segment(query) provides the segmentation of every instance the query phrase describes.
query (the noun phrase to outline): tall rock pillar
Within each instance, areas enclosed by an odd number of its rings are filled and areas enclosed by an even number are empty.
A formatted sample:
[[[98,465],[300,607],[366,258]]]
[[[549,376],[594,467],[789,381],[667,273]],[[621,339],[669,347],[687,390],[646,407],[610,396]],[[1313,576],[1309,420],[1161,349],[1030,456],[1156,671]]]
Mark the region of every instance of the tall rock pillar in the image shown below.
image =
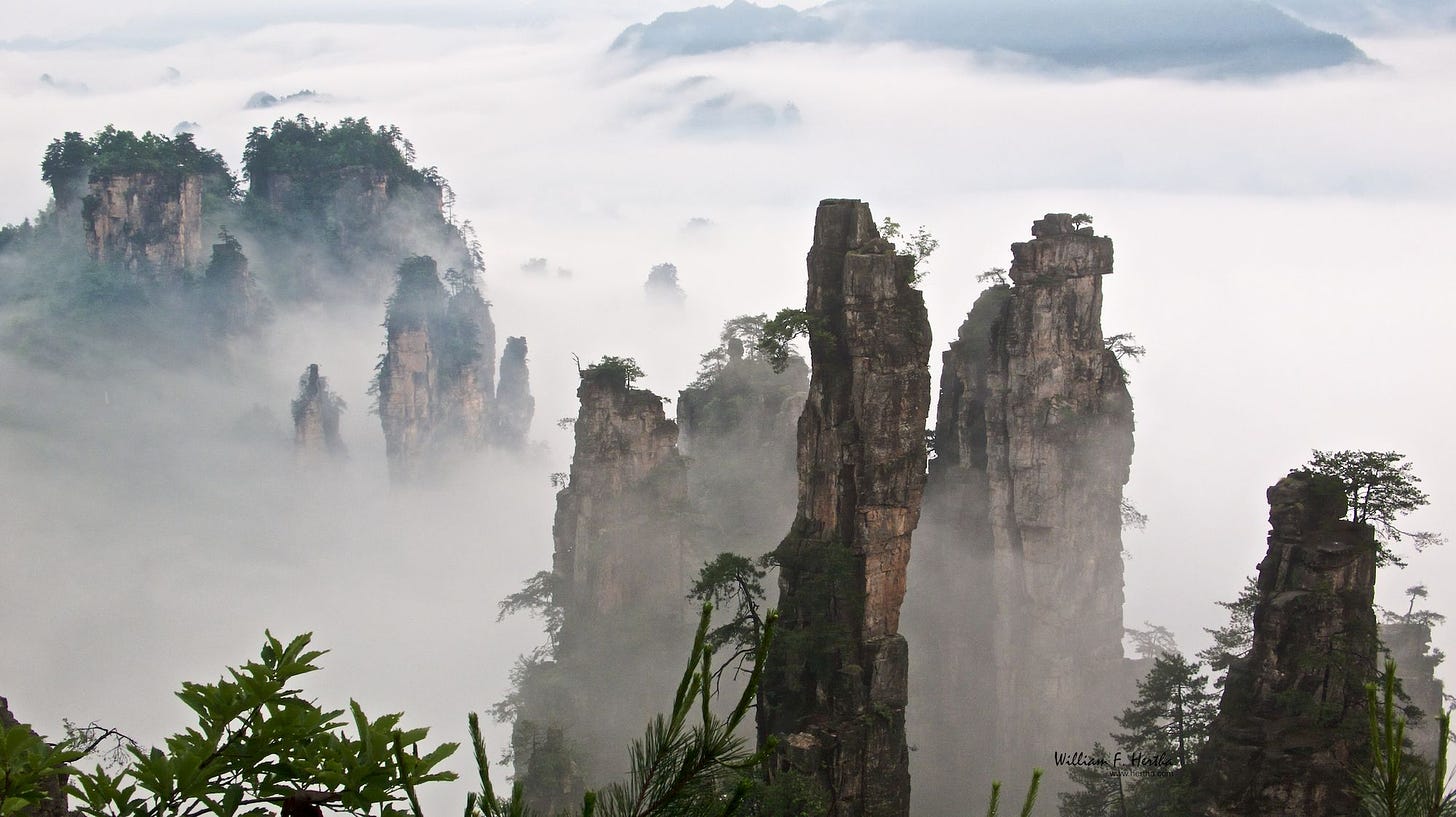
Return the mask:
[[[1196,813],[1205,817],[1333,817],[1358,813],[1359,803],[1351,790],[1351,769],[1367,761],[1369,738],[1364,685],[1375,678],[1377,643],[1373,602],[1377,551],[1372,527],[1343,519],[1347,508],[1343,485],[1332,477],[1294,471],[1268,490],[1270,528],[1267,556],[1260,562],[1251,651],[1229,667],[1221,706],[1195,771],[1204,804]]]
[[[534,412],[535,402],[531,394],[527,356],[527,341],[525,337],[508,337],[500,366],[500,380],[496,394],[496,440],[498,444],[509,449],[520,449],[525,446]]]
[[[670,696],[675,680],[661,670],[678,662],[691,640],[692,606],[686,598],[690,565],[688,556],[686,460],[677,452],[678,426],[664,414],[662,397],[629,386],[623,371],[599,365],[582,372],[574,451],[568,484],[558,493],[553,532],[552,600],[562,620],[552,660],[522,679],[513,731],[514,763],[529,804],[543,815],[580,807],[583,786],[598,787],[621,778],[626,748]]]
[[[1120,511],[1133,448],[1133,410],[1121,364],[1106,345],[1101,326],[1102,277],[1112,272],[1113,242],[1075,224],[1070,214],[1050,214],[1032,224],[1033,241],[1013,244],[1009,280],[983,292],[945,355],[926,503],[926,522],[912,569],[913,603],[907,608],[907,628],[915,638],[933,639],[939,648],[917,666],[912,726],[927,797],[918,800],[928,814],[959,813],[965,786],[981,791],[992,779],[1021,780],[1033,766],[1050,767],[1054,753],[1089,746],[1113,727],[1112,715],[1133,694],[1122,659],[1123,572]]]
[[[775,773],[807,776],[827,793],[833,817],[903,817],[909,811],[909,768],[904,726],[909,649],[898,628],[912,533],[918,521],[925,476],[924,428],[929,406],[928,358],[931,336],[922,294],[910,285],[914,263],[879,236],[867,204],[852,200],[826,200],[819,205],[808,263],[807,312],[810,320],[811,384],[798,429],[799,498],[796,520],[775,553],[780,567],[780,630],[767,661],[759,720],[760,740],[781,737]]]

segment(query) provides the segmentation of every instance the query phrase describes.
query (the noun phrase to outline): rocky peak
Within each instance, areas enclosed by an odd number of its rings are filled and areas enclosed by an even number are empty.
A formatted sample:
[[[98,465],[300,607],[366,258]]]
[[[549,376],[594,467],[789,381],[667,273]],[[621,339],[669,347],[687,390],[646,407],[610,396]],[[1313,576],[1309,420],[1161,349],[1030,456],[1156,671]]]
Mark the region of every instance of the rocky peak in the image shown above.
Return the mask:
[[[1266,557],[1260,562],[1251,652],[1230,666],[1220,710],[1198,762],[1196,784],[1204,802],[1197,813],[1206,817],[1332,817],[1358,812],[1358,802],[1350,787],[1350,768],[1364,761],[1368,748],[1365,684],[1375,678],[1376,626],[1373,607],[1376,554],[1373,528],[1345,520],[1346,500],[1339,480],[1307,472],[1293,472],[1268,490],[1270,532]]]
[[[775,553],[780,567],[780,636],[768,658],[759,717],[760,742],[774,735],[782,737],[774,774],[795,773],[811,779],[829,798],[829,815],[907,815],[909,811],[908,753],[904,730],[908,649],[898,627],[911,535],[918,521],[924,478],[925,443],[922,431],[929,406],[928,356],[931,337],[922,294],[910,285],[914,262],[880,237],[868,205],[856,200],[826,200],[819,205],[808,262],[807,312],[824,330],[810,335],[811,381],[798,432],[799,499],[796,520]]]
[[[917,790],[933,808],[952,808],[969,777],[972,788],[1021,775],[1064,747],[1081,745],[1110,729],[1117,707],[1132,695],[1123,661],[1121,502],[1133,448],[1132,404],[1119,361],[1106,347],[1101,326],[1102,276],[1112,272],[1112,243],[1065,214],[1050,214],[1033,224],[1033,241],[1012,244],[1011,281],[983,291],[944,355],[924,527],[911,573],[916,591],[907,611],[907,627],[916,638],[933,639],[941,648],[918,664],[913,682],[926,719],[913,724],[915,741],[932,750],[917,755]],[[932,712],[967,712],[960,720],[935,719]]]
[[[685,544],[681,533],[668,522],[652,533],[653,517],[665,517],[685,504],[684,462],[677,449],[678,425],[665,416],[662,399],[649,391],[629,387],[621,371],[589,369],[583,372],[578,392],[580,407],[575,426],[575,447],[568,486],[559,493],[555,527],[555,571],[567,593],[565,604],[569,617],[612,613],[629,606],[635,609],[656,608],[681,615],[686,584]]]
[[[525,337],[508,337],[500,365],[500,381],[497,388],[495,405],[496,421],[496,441],[504,448],[519,449],[525,446],[534,412],[535,401],[531,394],[527,361],[527,341]]]
[[[684,459],[677,451],[678,426],[665,416],[662,399],[649,391],[629,387],[625,370],[602,364],[583,371],[578,392],[580,407],[575,426],[575,447],[568,482],[557,495],[552,582],[553,603],[562,609],[562,625],[548,671],[524,679],[512,734],[516,769],[532,807],[549,814],[580,802],[583,781],[596,787],[620,776],[621,748],[633,739],[671,693],[672,680],[660,671],[679,658],[691,634],[690,607],[686,600],[690,563],[686,524],[687,494]],[[514,345],[524,358],[525,345]]]
[[[269,307],[250,269],[248,260],[236,238],[224,230],[218,243],[212,245],[212,256],[203,278],[203,291],[204,307],[214,332],[224,337],[247,333],[257,328],[269,314]]]
[[[339,434],[340,415],[345,407],[344,400],[330,390],[326,379],[320,375],[318,364],[310,364],[300,378],[298,396],[292,403],[291,410],[295,431],[295,452],[301,460],[312,463],[331,461],[346,456],[346,450]]]
[[[451,295],[440,280],[434,259],[423,255],[406,260],[397,273],[397,284],[386,311],[386,349],[376,380],[379,413],[385,435],[391,475],[396,481],[409,482],[434,471],[442,464],[486,447],[491,441],[495,367],[494,360],[495,330],[487,303],[473,285],[463,284]]]

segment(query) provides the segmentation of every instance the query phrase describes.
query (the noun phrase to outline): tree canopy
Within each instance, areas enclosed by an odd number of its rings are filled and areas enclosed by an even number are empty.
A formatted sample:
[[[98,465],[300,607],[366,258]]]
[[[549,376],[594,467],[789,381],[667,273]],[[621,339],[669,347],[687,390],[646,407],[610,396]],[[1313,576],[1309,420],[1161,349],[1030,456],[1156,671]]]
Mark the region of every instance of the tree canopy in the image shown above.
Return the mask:
[[[367,118],[345,118],[332,126],[301,114],[292,119],[281,118],[267,128],[256,126],[248,136],[243,153],[243,173],[252,183],[271,174],[289,175],[298,183],[318,185],[325,179],[336,178],[339,170],[350,167],[365,167],[386,173],[393,181],[444,187],[443,182],[435,168],[415,169],[415,150],[397,126],[371,126]]]
[[[82,179],[87,171],[93,178],[138,173],[156,173],[175,177],[195,174],[225,181],[230,193],[236,182],[219,152],[198,147],[191,133],[182,133],[172,138],[147,132],[138,137],[134,132],[107,126],[88,140],[76,132],[68,132],[47,147],[41,164],[42,180],[55,186],[66,181]]]
[[[1338,479],[1344,487],[1350,521],[1372,525],[1377,534],[1377,565],[1405,566],[1405,562],[1394,553],[1390,546],[1409,537],[1417,551],[1443,543],[1444,537],[1432,531],[1406,531],[1396,525],[1405,516],[1427,505],[1430,498],[1418,487],[1421,481],[1413,472],[1413,464],[1405,461],[1405,455],[1392,451],[1315,451],[1306,468],[1310,471]]]

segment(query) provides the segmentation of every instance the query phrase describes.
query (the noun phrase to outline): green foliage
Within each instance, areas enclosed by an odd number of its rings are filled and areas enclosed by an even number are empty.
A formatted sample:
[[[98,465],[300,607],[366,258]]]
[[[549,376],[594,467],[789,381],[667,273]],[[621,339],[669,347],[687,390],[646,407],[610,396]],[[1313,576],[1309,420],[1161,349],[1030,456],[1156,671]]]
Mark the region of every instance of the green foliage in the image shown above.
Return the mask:
[[[1424,609],[1418,611],[1413,608],[1417,600],[1429,597],[1426,585],[1421,584],[1408,587],[1404,594],[1410,599],[1407,612],[1403,614],[1399,614],[1392,611],[1382,609],[1382,617],[1385,622],[1390,623],[1414,624],[1431,628],[1443,623],[1447,619],[1444,615]]]
[[[776,772],[772,781],[755,779],[746,797],[743,812],[754,817],[825,817],[829,814],[832,802],[830,793],[822,783],[813,777],[795,770],[790,769]]]
[[[458,747],[452,743],[422,749],[429,730],[401,728],[401,713],[370,720],[353,700],[345,720],[345,710],[324,710],[291,687],[296,678],[316,670],[321,651],[309,649],[310,635],[300,635],[286,644],[268,634],[259,659],[228,670],[230,677],[211,684],[185,683],[177,696],[198,715],[197,725],[166,739],[166,749],[132,747],[129,764],[115,775],[98,766],[93,773],[75,774],[70,792],[79,802],[79,812],[90,817],[199,817],[262,813],[256,806],[271,805],[285,812],[321,806],[355,815],[420,815],[413,789],[425,783],[455,779],[453,773],[436,769]]]
[[[765,326],[768,320],[766,313],[740,315],[725,322],[720,333],[719,344],[701,356],[698,374],[690,388],[706,389],[730,363],[741,360],[757,361],[766,359],[762,348]],[[781,368],[774,371],[782,372]]]
[[[729,817],[738,812],[753,785],[754,770],[774,747],[772,743],[756,752],[749,751],[736,733],[756,698],[765,655],[772,643],[776,613],[765,614],[763,636],[757,644],[749,680],[733,708],[722,718],[712,712],[712,649],[708,643],[712,604],[705,603],[685,669],[668,715],[657,715],[629,751],[629,777],[600,791],[586,793],[581,813],[585,817]],[[482,790],[468,796],[465,817],[531,817],[520,780],[506,799],[495,795],[477,719],[472,716],[472,735]]]
[[[1442,544],[1445,540],[1441,535],[1428,531],[1409,532],[1396,527],[1396,523],[1404,516],[1426,506],[1430,499],[1418,486],[1421,480],[1413,472],[1411,463],[1403,462],[1405,455],[1392,451],[1315,451],[1306,468],[1315,473],[1335,478],[1343,485],[1350,521],[1372,525],[1377,533],[1377,565],[1405,567],[1405,563],[1389,547],[1409,536],[1418,552],[1430,546]]]
[[[0,722],[0,817],[7,817],[49,799],[59,776],[76,772],[70,765],[87,754],[74,743],[63,742],[54,746],[47,743],[23,723],[8,728]]]
[[[1156,658],[1169,655],[1177,654],[1178,650],[1171,631],[1165,627],[1145,622],[1147,629],[1141,630],[1134,628],[1124,628],[1125,636],[1132,640],[1135,652],[1142,658]]]
[[[248,136],[243,153],[243,173],[254,184],[272,174],[286,175],[307,190],[306,200],[320,200],[337,188],[338,171],[346,168],[361,167],[383,172],[396,182],[441,187],[441,180],[433,168],[418,170],[413,167],[415,156],[413,146],[395,125],[371,127],[367,118],[345,118],[331,126],[301,114],[293,119],[280,118],[268,128],[255,127]]]
[[[976,280],[979,283],[987,283],[993,286],[1010,286],[1010,282],[1008,272],[1005,268],[993,267],[977,275]]]
[[[62,138],[53,140],[45,151],[41,166],[43,181],[58,188],[64,184],[78,181],[84,183],[95,153],[95,146],[78,132],[66,132]]]
[[[1109,817],[1126,814],[1126,799],[1121,772],[1113,767],[1113,759],[1102,742],[1095,742],[1090,764],[1067,767],[1069,781],[1078,788],[1059,794],[1059,817]]]
[[[489,317],[488,306],[472,282],[457,275],[451,278],[457,289],[451,296],[439,277],[435,260],[428,256],[414,256],[405,260],[397,270],[395,288],[386,303],[385,326],[391,337],[402,331],[425,330],[428,334],[440,377],[445,383],[462,376],[467,369],[478,364],[482,358],[481,330]],[[377,413],[379,401],[387,400],[386,390],[391,382],[388,351],[380,357],[369,393],[377,398],[374,409]]]
[[[439,277],[434,259],[428,256],[413,256],[404,260],[397,271],[396,287],[386,302],[385,326],[392,330],[399,329],[428,327],[439,320],[443,313],[447,297],[446,291]]]
[[[1188,661],[1175,650],[1157,656],[1150,671],[1138,684],[1138,696],[1116,720],[1126,732],[1113,736],[1120,749],[1131,758],[1155,758],[1161,761],[1156,767],[1166,770],[1167,774],[1141,777],[1128,798],[1134,813],[1178,817],[1189,812],[1189,799],[1193,794],[1190,781],[1191,768],[1208,737],[1208,729],[1218,710],[1216,697],[1208,688],[1208,677],[1199,674],[1201,663]]]
[[[774,317],[763,324],[761,336],[754,347],[764,355],[776,373],[783,373],[794,353],[792,347],[793,341],[800,336],[824,339],[832,337],[823,318],[799,309],[782,309]]]
[[[723,553],[703,565],[690,587],[687,598],[724,607],[731,604],[734,611],[730,619],[709,632],[707,638],[709,646],[715,653],[729,647],[734,651],[715,671],[715,676],[735,662],[741,664],[756,653],[756,644],[762,639],[764,620],[762,613],[766,597],[762,582],[769,562],[765,556],[755,561],[734,553]]]
[[[1091,226],[1093,222],[1093,217],[1085,213],[1078,213],[1072,217],[1071,222],[1072,226],[1078,228],[1086,226]]]
[[[1215,688],[1222,688],[1225,683],[1227,671],[1232,661],[1245,657],[1252,648],[1253,630],[1253,615],[1259,596],[1257,581],[1255,577],[1249,575],[1235,600],[1216,604],[1228,611],[1229,619],[1225,625],[1216,629],[1204,629],[1214,638],[1214,644],[1198,653],[1197,657],[1208,664],[1210,670],[1217,674],[1214,683]]]
[[[913,235],[905,231],[900,224],[889,217],[885,217],[879,227],[883,238],[896,242],[898,246],[898,254],[912,258],[914,263],[914,271],[909,281],[911,285],[918,285],[928,273],[929,269],[920,269],[921,264],[938,248],[939,243],[922,224]]]
[[[861,620],[863,609],[863,579],[859,562],[841,541],[816,539],[795,528],[770,556],[781,570],[781,583],[797,587],[793,600],[784,599],[782,612],[789,624],[784,627],[775,656],[774,671],[782,674],[774,685],[798,692],[806,679],[824,683],[858,662],[850,623]]]
[[[1043,769],[1034,769],[1031,780],[1018,817],[1030,817],[1039,792],[1040,782],[1043,775]],[[986,817],[997,817],[999,810],[999,797],[1001,785],[999,781],[993,781]]]
[[[1370,749],[1370,765],[1355,770],[1353,783],[1364,813],[1369,817],[1453,817],[1456,813],[1456,789],[1452,789],[1452,777],[1448,769],[1451,712],[1443,713],[1439,719],[1437,755],[1433,764],[1428,764],[1407,750],[1404,736],[1407,719],[1397,714],[1398,681],[1395,662],[1387,660],[1377,696],[1377,684],[1366,684]]]
[[[231,195],[237,184],[219,152],[198,148],[191,133],[183,133],[172,138],[147,132],[140,137],[130,130],[118,130],[109,124],[88,141],[75,132],[68,132],[48,146],[41,164],[42,180],[56,187],[84,179],[86,171],[94,178],[140,173],[153,173],[176,179],[186,175],[199,175],[211,179]]]
[[[558,643],[565,616],[563,607],[558,600],[559,579],[553,571],[540,571],[526,580],[521,590],[509,595],[498,604],[498,621],[515,614],[524,612],[543,618],[550,644],[553,648]]]
[[[597,376],[603,375],[618,379],[630,388],[637,379],[646,376],[634,358],[607,355],[602,357],[597,363],[589,365],[582,374]]]
[[[1130,359],[1136,360],[1142,358],[1146,352],[1146,347],[1137,344],[1135,336],[1131,333],[1118,333],[1106,338],[1104,344],[1106,350],[1112,352],[1119,360]]]

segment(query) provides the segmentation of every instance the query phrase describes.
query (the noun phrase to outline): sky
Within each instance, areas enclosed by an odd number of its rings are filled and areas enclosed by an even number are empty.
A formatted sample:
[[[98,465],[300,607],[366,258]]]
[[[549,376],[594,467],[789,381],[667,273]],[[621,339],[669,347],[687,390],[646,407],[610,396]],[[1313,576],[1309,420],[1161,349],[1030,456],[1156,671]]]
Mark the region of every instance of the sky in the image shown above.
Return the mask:
[[[0,49],[0,224],[31,217],[48,199],[37,168],[44,145],[64,131],[116,127],[167,132],[184,120],[236,168],[248,129],[294,113],[396,124],[448,179],[481,238],[498,334],[529,337],[539,449],[523,462],[486,462],[434,492],[394,493],[385,486],[382,437],[363,393],[381,340],[377,315],[287,315],[258,359],[275,388],[267,395],[232,393],[227,374],[155,380],[156,405],[139,405],[148,432],[123,445],[94,388],[25,371],[23,382],[87,418],[81,440],[0,440],[0,538],[11,566],[0,580],[0,688],[20,717],[55,735],[62,717],[102,720],[153,742],[186,722],[169,691],[254,655],[264,626],[279,635],[312,629],[329,654],[314,692],[334,702],[354,694],[371,713],[402,710],[444,739],[463,739],[465,715],[500,700],[511,660],[541,638],[530,621],[495,623],[495,603],[550,560],[551,472],[567,470],[572,442],[554,421],[575,414],[575,356],[633,355],[648,374],[640,385],[675,396],[727,318],[800,304],[815,204],[824,197],[862,198],[880,215],[929,229],[940,242],[923,285],[935,335],[932,370],[978,292],[977,273],[1010,263],[1009,249],[1044,212],[1087,212],[1116,245],[1116,270],[1105,285],[1105,330],[1134,333],[1149,352],[1131,367],[1137,443],[1127,494],[1151,521],[1127,536],[1126,623],[1170,626],[1185,651],[1197,650],[1265,551],[1267,487],[1318,449],[1391,449],[1408,453],[1432,501],[1410,527],[1456,533],[1456,436],[1451,432],[1454,265],[1448,234],[1455,214],[1456,34],[1412,29],[1353,37],[1377,63],[1252,83],[1024,73],[996,60],[902,46],[766,46],[637,68],[604,53],[623,25],[686,5],[633,0],[606,11],[570,1],[421,5],[262,2],[225,15],[177,1],[123,4],[62,0],[17,22]],[[296,376],[316,361],[350,405],[343,432],[353,456],[344,474],[325,481],[290,472],[286,460],[219,440],[220,429],[258,400],[284,419]],[[1400,609],[1406,586],[1429,583],[1429,609],[1456,615],[1456,545],[1410,556],[1410,568],[1380,575],[1378,601]],[[675,262],[689,301],[683,313],[649,310],[639,289],[653,264]],[[215,417],[170,417],[169,394],[217,394]],[[244,108],[256,91],[282,96],[305,88],[319,95],[266,110]],[[21,379],[18,363],[0,356],[0,395]],[[1455,625],[1437,631],[1436,646],[1456,652]],[[546,257],[550,275],[528,276],[520,265]],[[463,787],[426,806],[458,809]],[[72,461],[116,466],[80,475]],[[486,737],[498,749],[507,732],[496,725]]]

